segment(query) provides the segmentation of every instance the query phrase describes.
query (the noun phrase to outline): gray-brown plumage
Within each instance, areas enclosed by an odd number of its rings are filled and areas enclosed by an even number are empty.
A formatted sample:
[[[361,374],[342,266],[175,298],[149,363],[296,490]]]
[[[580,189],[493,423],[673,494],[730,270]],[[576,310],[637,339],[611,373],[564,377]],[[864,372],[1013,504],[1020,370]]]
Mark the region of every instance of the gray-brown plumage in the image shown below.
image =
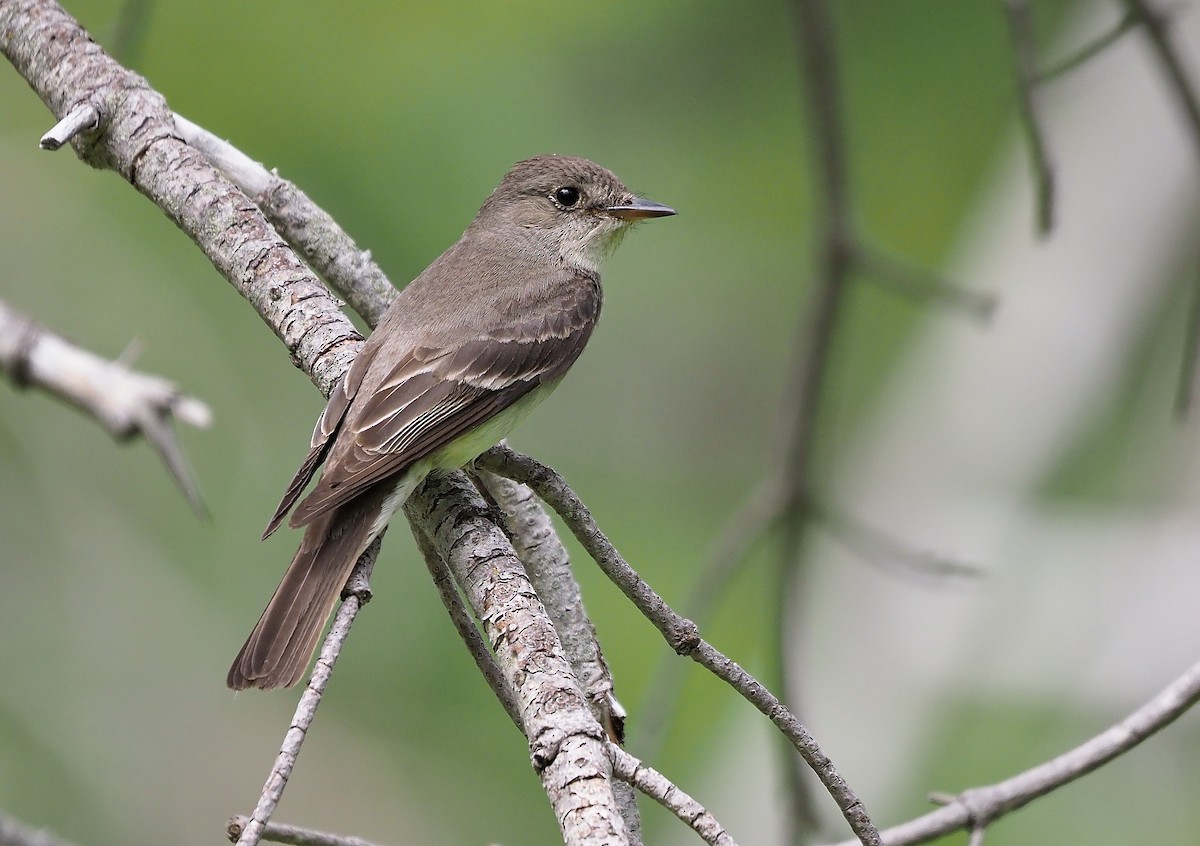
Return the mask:
[[[289,687],[302,676],[325,623],[357,559],[424,477],[434,469],[461,467],[499,440],[555,385],[579,356],[599,317],[602,300],[598,264],[635,220],[674,214],[671,209],[633,196],[611,172],[585,159],[560,156],[540,156],[516,164],[484,204],[461,238],[400,293],[334,392],[317,422],[309,453],[287,489],[263,536],[271,535],[291,510],[289,526],[306,528],[301,544],[273,597],[231,667],[226,682],[233,689]],[[322,463],[323,475],[305,498],[300,495]]]

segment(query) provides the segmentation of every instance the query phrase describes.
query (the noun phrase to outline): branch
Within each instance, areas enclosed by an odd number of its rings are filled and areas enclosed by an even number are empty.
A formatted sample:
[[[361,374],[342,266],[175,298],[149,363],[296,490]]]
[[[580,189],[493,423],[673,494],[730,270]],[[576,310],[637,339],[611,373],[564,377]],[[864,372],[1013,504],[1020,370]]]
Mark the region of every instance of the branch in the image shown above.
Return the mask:
[[[1200,151],[1200,99],[1185,70],[1182,61],[1168,37],[1165,15],[1158,9],[1152,0],[1125,0],[1127,15],[1133,22],[1144,26],[1153,49],[1190,127],[1192,139]],[[1197,361],[1200,356],[1200,287],[1195,287],[1186,330],[1184,357],[1180,370],[1175,403],[1176,413],[1183,416],[1189,412],[1192,402]]]
[[[501,476],[484,472],[478,480],[505,515],[508,532],[533,586],[546,608],[576,677],[582,686],[592,714],[603,727],[609,739],[618,744],[624,744],[626,712],[615,697],[613,677],[603,657],[593,624],[584,606],[581,588],[571,568],[569,554],[556,533],[548,513],[528,487]],[[612,787],[632,846],[641,845],[641,819],[634,790],[626,782],[616,781]]]
[[[81,159],[94,167],[115,170],[158,207],[198,245],[221,275],[247,299],[285,345],[294,361],[327,395],[359,350],[361,337],[347,318],[336,311],[334,299],[273,229],[252,201],[219,173],[201,153],[180,139],[166,101],[141,77],[127,70],[106,54],[62,8],[49,0],[11,0],[0,4],[0,50],[56,116],[66,116],[88,106],[99,116],[94,131],[75,135],[70,142]]]
[[[266,825],[272,816],[290,777],[305,737],[315,718],[316,712],[335,665],[358,611],[371,599],[369,580],[380,548],[382,536],[376,538],[358,560],[342,593],[343,600],[322,646],[307,686],[300,699],[288,731],[252,816],[244,826],[237,841],[238,846],[254,846],[261,840]]]
[[[623,559],[597,525],[586,507],[558,473],[528,457],[502,446],[493,448],[476,460],[478,466],[528,485],[560,515],[572,533],[605,573],[655,626],[678,654],[688,656],[726,682],[770,719],[811,767],[835,801],[851,828],[864,844],[880,844],[879,837],[863,805],[807,730],[781,702],[752,676],[701,638],[694,624],[676,614],[667,604]]]
[[[130,370],[123,361],[107,361],[55,335],[0,301],[0,367],[15,387],[36,386],[93,417],[111,436],[120,441],[142,435],[151,443],[188,500],[198,512],[204,512],[197,486],[171,424],[173,417],[197,427],[207,427],[211,421],[211,410],[202,401],[182,394],[174,384],[164,379]]]
[[[816,236],[817,263],[811,300],[797,330],[789,372],[791,381],[784,395],[777,449],[779,509],[781,531],[775,608],[774,669],[783,699],[792,707],[791,652],[798,644],[786,636],[803,567],[800,555],[810,524],[804,502],[811,485],[820,404],[835,334],[852,271],[855,239],[850,214],[849,177],[835,52],[836,38],[826,0],[795,0],[793,12],[794,36],[801,59],[803,90],[815,159],[814,175],[818,200],[815,219],[822,222]],[[797,840],[804,828],[814,828],[811,803],[795,756],[787,755],[783,761],[790,811],[785,818],[792,830],[790,840]]]
[[[527,571],[539,597],[545,605],[576,675],[582,684],[593,713],[614,742],[622,743],[624,734],[624,710],[616,700],[612,675],[603,657],[594,627],[583,604],[582,591],[571,569],[569,554],[555,532],[549,516],[528,487],[501,476],[489,473],[482,476],[483,483],[503,511],[517,552]]]
[[[1038,79],[1036,51],[1031,12],[1026,0],[1003,0],[1002,5],[1008,23],[1013,50],[1019,116],[1027,139],[1035,178],[1037,201],[1037,229],[1042,236],[1046,235],[1053,229],[1055,180],[1053,168],[1038,117],[1034,92]]]
[[[335,834],[297,826],[274,823],[269,823],[263,828],[261,840],[289,844],[293,846],[378,846],[370,841],[355,837]],[[250,822],[250,817],[238,815],[228,819],[226,831],[230,842],[237,842]]]
[[[1187,316],[1183,349],[1183,356],[1177,381],[1174,408],[1176,415],[1185,419],[1191,411],[1197,387],[1197,373],[1200,362],[1200,270],[1193,270],[1193,277],[1191,281],[1190,300]]]
[[[647,766],[615,744],[609,743],[607,749],[613,764],[614,775],[656,801],[695,831],[704,841],[712,846],[738,846],[733,839],[710,812],[659,772]]]
[[[809,504],[813,518],[837,541],[861,560],[880,569],[906,575],[932,579],[942,584],[948,581],[982,577],[986,574],[979,566],[941,554],[913,548],[899,539],[868,524],[852,514],[810,499]]]
[[[935,272],[913,266],[881,250],[870,248],[856,240],[851,251],[851,262],[855,270],[865,275],[878,285],[888,288],[917,301],[931,301],[944,306],[980,323],[990,320],[997,306],[996,296],[962,288]]]
[[[1169,39],[1166,22],[1166,15],[1159,10],[1153,0],[1124,0],[1129,14],[1135,17],[1144,27],[1154,51],[1183,111],[1191,131],[1192,139],[1200,152],[1200,100],[1184,68],[1180,57]]]
[[[433,474],[404,507],[410,521],[430,537],[437,551],[449,567],[491,643],[507,687],[512,692],[529,739],[532,763],[552,804],[566,843],[572,846],[616,846],[630,842],[612,792],[604,731],[590,712],[551,623],[506,535],[489,519],[489,506],[461,472]]]
[[[1056,79],[1067,74],[1093,58],[1118,41],[1121,37],[1139,24],[1138,16],[1128,10],[1118,23],[1108,32],[1038,74],[1036,80],[1039,84]]]
[[[916,819],[881,832],[886,846],[905,846],[927,842],[959,829],[982,830],[993,821],[1062,786],[1083,776],[1130,750],[1174,721],[1200,700],[1200,663],[1197,663],[1136,711],[1092,739],[1053,759],[996,784],[969,789],[947,800],[944,807]],[[851,840],[837,846],[851,846]]]
[[[176,113],[174,120],[180,135],[190,144],[203,152],[222,173],[250,197],[276,229],[347,302],[372,327],[376,325],[398,292],[371,257],[370,251],[361,249],[327,212],[319,207],[293,183],[278,176],[247,156],[235,147]]]
[[[452,574],[428,535],[418,529],[415,523],[409,524],[419,550],[450,619],[481,674],[518,730],[524,733],[524,729],[518,708],[490,649],[483,639],[463,602]]]

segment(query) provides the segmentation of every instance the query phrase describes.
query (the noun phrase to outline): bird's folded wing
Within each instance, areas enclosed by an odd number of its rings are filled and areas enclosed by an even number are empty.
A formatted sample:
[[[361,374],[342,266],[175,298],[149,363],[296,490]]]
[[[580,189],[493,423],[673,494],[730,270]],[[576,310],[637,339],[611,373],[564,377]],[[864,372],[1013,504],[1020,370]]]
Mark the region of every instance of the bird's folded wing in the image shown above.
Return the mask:
[[[372,355],[360,353],[335,388],[316,422],[311,440],[310,451],[293,477],[262,536],[264,540],[276,530],[308,484],[317,469],[324,461],[334,436],[339,429],[350,403],[357,391]]]
[[[324,420],[337,442],[319,447],[328,463],[315,489],[298,505],[289,522],[296,528],[357,496],[380,480],[398,473],[492,419],[539,386],[558,380],[579,356],[599,315],[600,295],[596,284],[563,289],[557,307],[450,346],[414,348],[400,359],[371,394],[353,397],[339,424]]]

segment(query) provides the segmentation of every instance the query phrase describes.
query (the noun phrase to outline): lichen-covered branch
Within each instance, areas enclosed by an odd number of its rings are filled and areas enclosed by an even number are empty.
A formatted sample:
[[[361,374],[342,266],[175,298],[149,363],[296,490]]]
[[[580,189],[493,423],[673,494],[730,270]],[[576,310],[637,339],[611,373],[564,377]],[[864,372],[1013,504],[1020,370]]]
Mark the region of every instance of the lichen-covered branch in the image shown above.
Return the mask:
[[[552,625],[507,536],[489,518],[489,507],[462,472],[432,475],[404,508],[410,519],[427,533],[438,553],[448,565],[489,640],[507,687],[512,693],[529,741],[532,763],[553,806],[566,843],[572,846],[629,844],[629,840],[613,794],[605,732],[590,710]]]
[[[87,35],[86,31],[56,3],[45,0],[10,0],[0,4],[0,50],[55,115],[63,117],[86,105],[96,112],[95,127],[75,133],[70,143],[81,159],[92,166],[116,171],[157,206],[197,244],[221,274],[243,295],[284,343],[294,361],[327,395],[359,350],[362,339],[319,280],[270,225],[256,205],[218,171],[201,152],[182,141],[165,99],[143,78],[121,66]]]

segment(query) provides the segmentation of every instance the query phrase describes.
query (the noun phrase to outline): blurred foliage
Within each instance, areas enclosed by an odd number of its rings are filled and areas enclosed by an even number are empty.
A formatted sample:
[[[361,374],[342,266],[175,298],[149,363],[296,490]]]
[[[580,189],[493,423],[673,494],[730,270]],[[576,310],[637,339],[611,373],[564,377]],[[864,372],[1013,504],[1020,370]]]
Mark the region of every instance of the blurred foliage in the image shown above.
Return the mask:
[[[401,285],[453,241],[512,161],[549,150],[588,156],[612,168],[636,189],[681,211],[631,236],[606,269],[607,301],[602,325],[573,375],[512,441],[565,473],[627,557],[670,602],[682,601],[719,524],[762,471],[807,283],[811,202],[798,68],[786,4],[701,2],[330,3],[155,3],[137,27],[136,66],[177,110],[294,180],[342,223]],[[214,406],[213,429],[181,433],[213,517],[198,523],[146,446],[116,447],[91,423],[39,396],[0,388],[0,533],[5,580],[0,600],[6,683],[0,698],[0,806],[88,846],[150,841],[214,843],[228,814],[250,808],[294,702],[289,693],[228,695],[223,671],[270,593],[297,539],[285,531],[261,545],[257,536],[305,447],[321,399],[253,314],[161,214],[115,177],[36,150],[51,117],[11,69],[0,72],[0,245],[4,258],[2,297],[90,349],[114,357],[135,337],[146,347],[137,366],[166,376]],[[357,626],[278,818],[393,843],[555,842],[556,830],[523,746],[455,639],[401,524],[394,525],[375,578],[376,599]],[[857,216],[872,240],[933,268],[944,258],[997,150],[1011,139],[1013,97],[1006,28],[995,3],[839,0],[837,14]],[[837,346],[820,454],[835,455],[842,433],[856,426],[927,309],[867,286],[856,290]],[[578,553],[578,571],[625,703],[637,704],[666,646]],[[695,671],[666,753],[655,765],[690,789],[732,716],[748,707]],[[1006,774],[1062,747],[1058,733],[1002,759],[1004,747],[964,750],[973,720],[1020,724],[1024,717],[964,707],[934,759],[948,787]],[[706,633],[730,655],[761,672],[768,579],[751,567]],[[118,36],[120,3],[78,0],[68,7],[103,45]],[[1052,34],[1072,4],[1038,3],[1039,25]],[[1010,843],[1009,830],[1037,838],[1054,824],[1005,825],[988,842]],[[651,813],[653,832],[676,826]]]

